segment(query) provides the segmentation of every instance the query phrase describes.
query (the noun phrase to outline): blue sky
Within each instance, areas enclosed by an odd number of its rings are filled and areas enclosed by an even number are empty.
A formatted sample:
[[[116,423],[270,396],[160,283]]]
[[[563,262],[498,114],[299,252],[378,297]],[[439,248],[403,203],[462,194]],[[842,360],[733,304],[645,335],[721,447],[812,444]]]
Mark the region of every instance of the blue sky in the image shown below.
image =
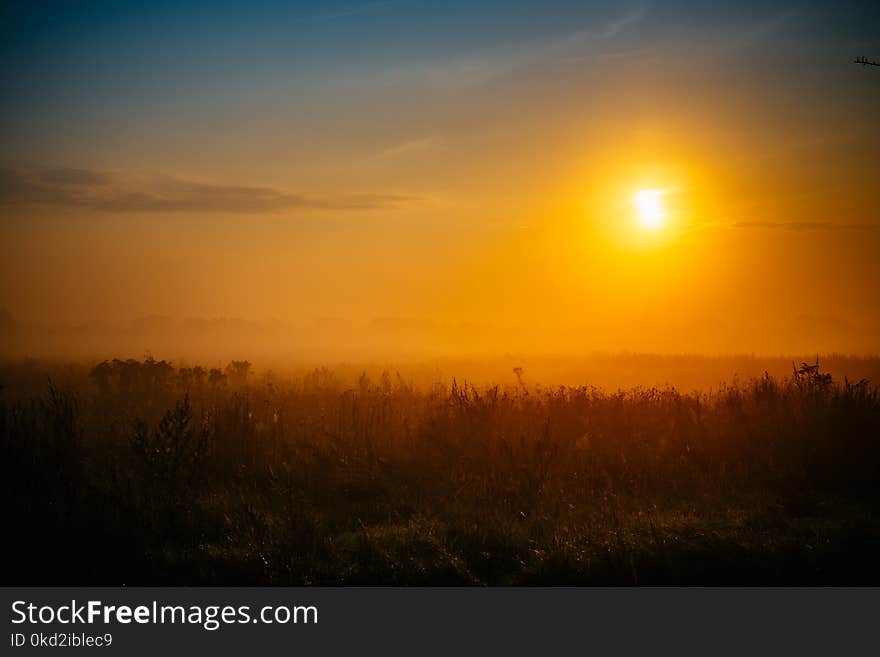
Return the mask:
[[[315,89],[347,84],[380,85],[396,74],[453,69],[465,62],[520,60],[580,34],[600,34],[620,28],[620,37],[597,47],[609,50],[656,48],[672,43],[718,43],[767,26],[777,26],[778,35],[764,53],[787,66],[831,67],[833,59],[878,50],[878,3],[654,2],[427,2],[416,0],[382,0],[367,2],[7,2],[2,9],[2,70],[4,143],[21,143],[29,132],[123,120],[156,110],[205,115],[250,96],[296,98]],[[779,75],[772,60],[762,65]]]

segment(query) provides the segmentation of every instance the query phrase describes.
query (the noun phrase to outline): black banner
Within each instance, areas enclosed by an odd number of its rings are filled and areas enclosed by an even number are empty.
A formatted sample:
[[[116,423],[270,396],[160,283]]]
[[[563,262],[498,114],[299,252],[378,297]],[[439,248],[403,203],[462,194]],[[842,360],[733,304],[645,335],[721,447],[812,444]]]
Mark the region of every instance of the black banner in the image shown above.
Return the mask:
[[[369,651],[387,655],[428,653],[555,654],[563,652],[645,654],[659,650],[699,654],[797,654],[845,654],[873,646],[879,589],[685,589],[471,588],[467,589],[389,588],[3,588],[5,628],[4,654],[28,653],[41,648],[70,648],[133,655],[180,654],[235,654],[255,650],[262,654],[336,654]]]

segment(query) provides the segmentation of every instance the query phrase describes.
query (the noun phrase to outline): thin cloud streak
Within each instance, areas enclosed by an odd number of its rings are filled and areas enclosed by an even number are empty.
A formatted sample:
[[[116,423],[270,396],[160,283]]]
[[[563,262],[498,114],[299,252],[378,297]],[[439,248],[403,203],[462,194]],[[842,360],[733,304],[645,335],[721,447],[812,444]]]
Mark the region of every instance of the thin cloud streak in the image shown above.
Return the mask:
[[[598,54],[598,47],[613,41],[645,18],[648,12],[640,6],[598,26],[567,33],[534,46],[479,54],[457,58],[436,64],[416,63],[395,67],[380,75],[379,84],[390,86],[416,81],[434,86],[459,89],[479,86],[518,69],[555,60],[579,59],[585,56]]]
[[[845,223],[810,221],[776,222],[770,221],[742,221],[733,223],[733,228],[744,229],[769,229],[793,231],[874,231],[878,229],[877,224],[863,223]]]
[[[182,212],[237,213],[272,212],[288,209],[302,209],[331,211],[393,209],[403,204],[422,200],[416,197],[390,193],[357,193],[327,197],[295,194],[269,187],[211,184],[164,176],[151,177],[125,176],[81,169],[51,169],[34,173],[0,169],[0,206],[13,207],[43,205],[117,213],[167,213]]]
[[[426,138],[415,139],[404,141],[390,146],[372,155],[369,159],[376,160],[394,158],[419,153],[436,148],[440,145],[440,140],[435,137],[424,137]]]

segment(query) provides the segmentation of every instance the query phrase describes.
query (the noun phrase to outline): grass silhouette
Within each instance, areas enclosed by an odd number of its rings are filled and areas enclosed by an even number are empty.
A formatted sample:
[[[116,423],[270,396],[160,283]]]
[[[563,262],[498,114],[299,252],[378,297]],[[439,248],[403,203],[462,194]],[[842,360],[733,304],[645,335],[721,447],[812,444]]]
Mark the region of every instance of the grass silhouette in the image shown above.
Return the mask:
[[[868,381],[835,381],[816,365],[800,364],[788,378],[759,377],[710,392],[683,393],[673,388],[637,388],[608,392],[593,387],[529,387],[519,367],[513,387],[474,386],[461,382],[418,387],[389,372],[347,385],[330,369],[316,369],[301,377],[254,376],[247,361],[234,361],[225,370],[175,366],[151,358],[80,366],[56,366],[48,385],[34,364],[7,364],[0,368],[0,430],[6,527],[3,582],[7,584],[851,584],[880,583],[878,501],[880,394]]]

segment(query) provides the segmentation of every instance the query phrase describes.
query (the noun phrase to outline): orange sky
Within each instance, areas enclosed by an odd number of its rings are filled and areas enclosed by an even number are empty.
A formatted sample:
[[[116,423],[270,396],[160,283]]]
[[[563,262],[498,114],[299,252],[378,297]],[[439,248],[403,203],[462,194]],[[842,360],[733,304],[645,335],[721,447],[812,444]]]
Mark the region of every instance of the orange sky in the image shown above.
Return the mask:
[[[581,23],[537,25],[524,40],[490,20],[484,38],[443,52],[441,33],[426,32],[426,58],[408,41],[394,53],[364,48],[362,60],[331,62],[329,71],[312,71],[309,58],[288,80],[210,68],[146,74],[134,91],[150,86],[149,102],[99,89],[97,100],[71,96],[68,114],[34,93],[4,107],[6,144],[0,174],[0,305],[24,324],[73,324],[102,319],[122,326],[141,316],[274,318],[298,328],[332,317],[377,332],[375,318],[398,318],[408,329],[379,343],[389,351],[406,339],[441,349],[567,351],[614,350],[776,353],[798,351],[876,353],[880,331],[880,228],[876,184],[880,177],[880,72],[852,65],[850,54],[879,41],[852,22],[833,23],[811,2],[791,10],[684,20],[661,5],[581,17]],[[640,227],[632,196],[641,189],[661,189],[666,222],[654,232]],[[75,77],[78,63],[48,53],[45,69]],[[376,39],[392,27],[371,14],[370,28]],[[166,46],[188,62],[171,35]],[[254,52],[235,41],[245,61]],[[117,47],[97,37],[95,49]],[[9,73],[5,83],[25,85]]]

